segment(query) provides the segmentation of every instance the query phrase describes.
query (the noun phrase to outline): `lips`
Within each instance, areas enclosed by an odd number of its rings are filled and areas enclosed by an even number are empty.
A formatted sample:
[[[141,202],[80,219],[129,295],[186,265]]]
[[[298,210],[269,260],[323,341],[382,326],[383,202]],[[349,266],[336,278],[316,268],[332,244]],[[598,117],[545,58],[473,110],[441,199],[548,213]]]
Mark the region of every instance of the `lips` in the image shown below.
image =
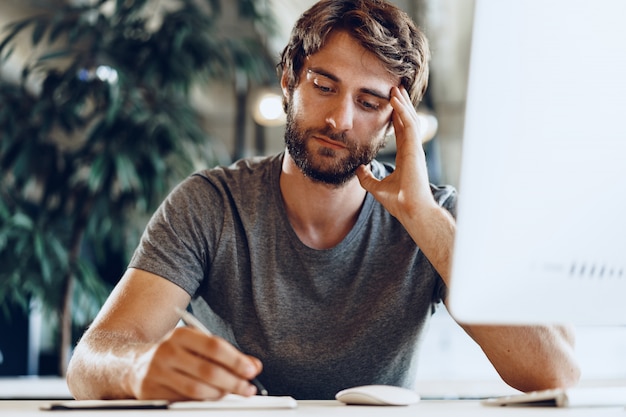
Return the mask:
[[[323,144],[325,146],[330,147],[336,149],[342,149],[346,148],[346,145],[342,142],[337,141],[329,138],[325,136],[314,135],[313,138],[317,140]]]

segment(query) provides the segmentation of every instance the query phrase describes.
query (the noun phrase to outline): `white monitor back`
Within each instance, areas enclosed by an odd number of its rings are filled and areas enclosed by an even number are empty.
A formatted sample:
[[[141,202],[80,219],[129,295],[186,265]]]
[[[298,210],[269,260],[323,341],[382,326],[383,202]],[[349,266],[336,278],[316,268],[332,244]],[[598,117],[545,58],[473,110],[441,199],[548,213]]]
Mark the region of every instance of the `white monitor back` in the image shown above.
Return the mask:
[[[529,323],[564,322],[605,325],[626,324],[626,0],[476,0],[463,148],[457,232],[449,304],[453,316],[462,321],[480,323]]]

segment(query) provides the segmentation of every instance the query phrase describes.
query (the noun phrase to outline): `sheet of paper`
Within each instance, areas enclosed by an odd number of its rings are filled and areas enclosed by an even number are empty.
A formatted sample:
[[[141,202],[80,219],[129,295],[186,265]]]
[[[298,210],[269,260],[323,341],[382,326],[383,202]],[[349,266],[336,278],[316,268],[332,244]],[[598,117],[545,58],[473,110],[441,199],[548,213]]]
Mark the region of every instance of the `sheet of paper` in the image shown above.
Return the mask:
[[[297,407],[297,402],[293,397],[287,396],[262,396],[258,395],[249,397],[244,397],[233,394],[229,394],[219,401],[192,401],[174,402],[169,405],[169,409],[260,409],[275,408],[280,409],[284,408],[288,409]]]

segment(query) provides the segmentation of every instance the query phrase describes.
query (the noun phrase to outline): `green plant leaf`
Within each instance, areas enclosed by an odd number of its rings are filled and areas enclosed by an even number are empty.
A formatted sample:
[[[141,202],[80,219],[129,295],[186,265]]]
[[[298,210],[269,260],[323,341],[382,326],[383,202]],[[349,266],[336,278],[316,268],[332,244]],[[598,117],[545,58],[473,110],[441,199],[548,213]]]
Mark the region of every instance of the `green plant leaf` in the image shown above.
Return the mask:
[[[58,50],[43,54],[38,58],[38,62],[40,62],[54,60],[61,58],[66,58],[64,57],[72,56],[75,52],[70,49],[61,49],[59,50]]]
[[[88,180],[88,187],[91,192],[95,194],[99,192],[102,188],[106,178],[109,174],[109,168],[107,158],[103,155],[98,155],[95,160],[91,167],[90,174]]]
[[[23,213],[18,212],[13,215],[12,222],[15,227],[25,230],[29,231],[33,229],[34,225],[32,219],[28,216]]]
[[[48,242],[50,249],[50,254],[53,255],[56,261],[63,271],[68,268],[68,254],[67,250],[63,245],[63,244],[59,239],[54,236],[48,236]]]
[[[52,266],[51,261],[48,257],[45,248],[45,243],[41,234],[35,231],[34,236],[34,247],[35,261],[39,264],[42,278],[44,283],[49,286],[53,281],[52,276]]]
[[[139,187],[139,183],[138,174],[134,167],[133,163],[127,155],[122,154],[118,154],[114,158],[116,169],[117,178],[122,192],[126,192],[134,190]]]

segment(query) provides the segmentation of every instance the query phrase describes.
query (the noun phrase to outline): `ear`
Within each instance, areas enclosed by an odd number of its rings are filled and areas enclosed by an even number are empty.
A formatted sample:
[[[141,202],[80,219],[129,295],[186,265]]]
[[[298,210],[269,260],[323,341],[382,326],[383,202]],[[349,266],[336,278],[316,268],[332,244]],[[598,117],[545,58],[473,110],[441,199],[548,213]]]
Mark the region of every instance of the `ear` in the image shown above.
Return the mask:
[[[284,100],[288,100],[289,99],[288,78],[286,74],[286,70],[283,70],[280,81],[280,83],[284,99]]]

